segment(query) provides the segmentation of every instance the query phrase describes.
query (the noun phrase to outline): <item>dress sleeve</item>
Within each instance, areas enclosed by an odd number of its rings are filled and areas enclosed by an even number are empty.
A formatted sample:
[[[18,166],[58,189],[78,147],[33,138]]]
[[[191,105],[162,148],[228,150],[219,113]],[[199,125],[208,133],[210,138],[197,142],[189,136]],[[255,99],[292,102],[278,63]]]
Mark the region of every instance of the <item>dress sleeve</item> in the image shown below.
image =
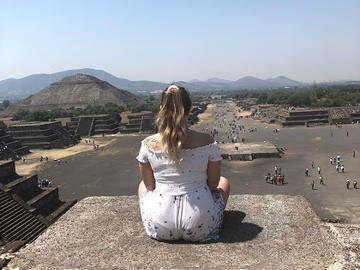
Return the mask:
[[[144,146],[144,142],[142,140],[141,145],[138,156],[136,158],[139,162],[144,163],[150,162],[148,160],[148,151],[145,145]]]
[[[211,161],[218,161],[222,160],[221,153],[220,155],[220,150],[217,144],[215,143],[214,143],[210,145],[210,149],[209,156],[208,160]]]

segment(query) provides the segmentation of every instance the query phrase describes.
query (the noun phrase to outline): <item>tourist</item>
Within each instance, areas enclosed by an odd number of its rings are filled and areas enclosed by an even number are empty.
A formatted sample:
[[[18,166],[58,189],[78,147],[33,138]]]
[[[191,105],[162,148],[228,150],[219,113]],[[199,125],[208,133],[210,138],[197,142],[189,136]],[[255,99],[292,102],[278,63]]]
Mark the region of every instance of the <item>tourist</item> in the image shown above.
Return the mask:
[[[311,186],[312,186],[312,190],[314,190],[315,185],[315,181],[313,179]]]
[[[319,176],[321,173],[321,169],[318,165],[317,169]]]
[[[357,181],[355,179],[353,182],[354,189],[357,189]]]
[[[314,161],[312,159],[311,165],[313,169],[314,167]]]
[[[346,135],[347,136],[349,136],[349,132],[347,130]]]
[[[333,159],[331,157],[330,159],[330,163],[332,166],[333,162]]]
[[[339,165],[337,163],[336,167],[336,171],[339,172]]]
[[[341,165],[341,169],[340,167],[342,173],[344,173],[344,165]]]
[[[321,185],[322,183],[323,185],[323,177],[320,175],[319,180]]]
[[[215,240],[219,238],[219,230],[221,226],[223,214],[229,194],[229,183],[227,179],[220,176],[221,160],[220,150],[210,135],[193,131],[187,128],[186,122],[191,108],[191,102],[188,92],[182,87],[172,85],[162,92],[160,109],[158,116],[158,127],[159,133],[148,137],[142,141],[140,150],[137,158],[142,179],[138,191],[142,221],[147,234],[152,238],[159,240],[175,240],[182,239],[190,241],[200,241]]]
[[[278,171],[278,169],[277,165],[275,165],[274,170],[275,175],[277,175]]]
[[[355,158],[355,150],[353,150],[353,158]]]
[[[346,186],[349,191],[350,188],[350,180],[346,180]]]
[[[309,176],[309,169],[307,167],[305,170],[305,176]]]

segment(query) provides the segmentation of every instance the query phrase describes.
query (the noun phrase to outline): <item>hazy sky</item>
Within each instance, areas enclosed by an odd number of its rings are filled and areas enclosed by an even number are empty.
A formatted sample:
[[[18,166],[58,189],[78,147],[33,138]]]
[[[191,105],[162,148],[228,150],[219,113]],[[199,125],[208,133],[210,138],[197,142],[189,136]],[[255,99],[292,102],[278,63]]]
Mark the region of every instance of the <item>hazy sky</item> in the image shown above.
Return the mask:
[[[166,82],[176,80],[207,79],[213,77],[235,80],[248,75],[256,76],[263,79],[280,75],[284,75],[294,79],[309,82],[348,79],[360,79],[360,0],[293,1],[289,0],[279,1],[263,0],[235,1],[225,0],[203,1],[199,0],[163,1],[148,0],[110,1],[53,0],[37,1],[0,0],[0,80],[12,77],[17,78],[36,73],[51,73],[71,69],[88,67],[102,69],[120,77],[136,80],[152,80]]]

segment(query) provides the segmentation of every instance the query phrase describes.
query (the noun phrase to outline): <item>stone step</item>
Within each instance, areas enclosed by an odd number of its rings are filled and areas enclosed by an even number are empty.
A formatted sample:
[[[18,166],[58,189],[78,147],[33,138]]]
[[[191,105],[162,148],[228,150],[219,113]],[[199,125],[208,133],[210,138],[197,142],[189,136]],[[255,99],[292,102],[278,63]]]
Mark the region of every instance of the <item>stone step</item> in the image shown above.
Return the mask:
[[[71,201],[67,201],[62,204],[50,214],[47,217],[46,215],[46,219],[50,221],[50,222],[54,222],[57,218],[63,214],[68,210],[74,205],[75,205],[77,201],[75,200]]]
[[[44,225],[40,225],[36,227],[34,231],[30,232],[22,238],[25,240],[29,242],[31,242],[35,240],[44,230],[46,230],[47,227]]]
[[[24,228],[30,224],[30,225],[37,221],[36,220],[33,216],[29,215],[21,215],[23,216],[18,216],[18,219],[14,222],[10,224],[2,229],[2,234],[7,236],[5,237],[9,239],[13,236],[16,236],[17,232],[18,233]]]
[[[27,214],[30,215],[30,213],[28,213],[26,209],[24,209],[21,205],[14,201],[11,201],[18,207],[14,207],[13,210],[14,211],[6,211],[6,209],[2,209],[1,211],[2,215],[2,219],[1,226],[0,225],[1,230],[5,230],[9,225],[10,227],[12,223],[13,225],[19,218],[20,217],[25,217]]]
[[[15,230],[15,227],[11,234],[10,235],[9,233],[7,238],[10,240],[24,240],[23,237],[30,232],[34,231],[35,227],[39,226],[40,225],[38,220],[34,218],[32,218],[27,222],[25,224],[25,222]]]
[[[7,143],[12,141],[13,139],[11,135],[5,135],[0,137],[0,141]]]
[[[129,133],[137,133],[141,130],[138,128],[134,128],[130,129],[126,128],[125,129],[121,129],[119,130],[121,134],[122,133],[126,134]]]
[[[30,152],[29,149],[29,147],[27,146],[22,146],[14,149],[13,150],[15,153],[16,154],[20,156],[26,154]]]

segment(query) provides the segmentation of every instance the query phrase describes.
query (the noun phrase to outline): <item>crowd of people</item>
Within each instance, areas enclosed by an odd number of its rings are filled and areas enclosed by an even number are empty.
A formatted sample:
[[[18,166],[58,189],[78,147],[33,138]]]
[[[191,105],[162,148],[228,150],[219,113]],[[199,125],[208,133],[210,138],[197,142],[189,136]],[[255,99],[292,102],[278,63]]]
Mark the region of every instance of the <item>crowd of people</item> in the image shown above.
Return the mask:
[[[47,179],[43,179],[38,181],[38,185],[40,188],[44,188],[51,187],[52,185],[52,181],[51,181]]]
[[[330,165],[333,165],[336,170],[337,173],[345,173],[345,167],[340,155],[335,156],[337,157],[330,157],[329,159]],[[352,180],[348,179],[345,182],[347,190],[351,189],[351,184],[352,184],[354,189],[358,189],[357,183],[358,184],[356,179]],[[319,183],[320,185],[324,185],[324,179],[321,173],[321,169],[320,166],[317,166],[317,170],[319,177]],[[310,176],[309,169],[305,167],[305,176]],[[315,185],[316,181],[312,180],[311,186],[313,191],[314,189],[315,191]],[[311,167],[314,168],[314,161],[311,162]],[[355,150],[353,153],[353,158],[355,158]]]
[[[286,175],[282,174],[282,169],[280,166],[276,165],[274,167],[274,174],[272,174],[269,172],[265,175],[265,179],[266,183],[273,184],[278,185],[276,184],[280,184],[284,185],[285,183],[285,176]]]

